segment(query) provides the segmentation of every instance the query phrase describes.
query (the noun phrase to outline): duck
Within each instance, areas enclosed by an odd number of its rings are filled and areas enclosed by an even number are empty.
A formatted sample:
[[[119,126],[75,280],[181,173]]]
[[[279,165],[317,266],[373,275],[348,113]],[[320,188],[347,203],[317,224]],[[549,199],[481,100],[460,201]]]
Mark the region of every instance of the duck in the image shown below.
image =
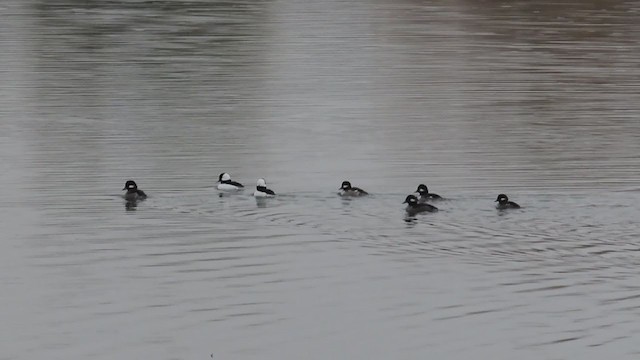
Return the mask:
[[[131,180],[127,180],[123,189],[121,190],[126,190],[127,192],[123,195],[124,199],[128,201],[132,201],[143,200],[147,198],[147,196],[145,192],[139,189],[135,181]]]
[[[352,187],[351,183],[348,181],[343,181],[341,186],[339,190],[339,195],[345,197],[356,197],[368,195],[368,192],[367,192],[360,188],[356,187]]]
[[[443,199],[440,195],[433,193],[429,193],[429,191],[426,185],[424,184],[420,184],[417,189],[416,193],[420,194],[419,203],[424,203],[430,200],[443,200]]]
[[[243,185],[237,182],[231,180],[231,176],[227,173],[221,173],[219,176],[217,187],[218,190],[227,191],[238,191],[244,189]]]
[[[517,209],[521,206],[511,200],[510,202],[506,194],[499,194],[495,202],[499,202],[497,203],[496,208],[500,210],[509,209]]]
[[[253,195],[255,198],[273,197],[276,195],[274,191],[266,187],[266,183],[264,179],[262,178],[261,178],[257,180],[257,184],[256,189]]]
[[[438,208],[432,205],[424,203],[420,204],[418,198],[413,195],[408,195],[403,203],[407,203],[406,211],[409,215],[413,215],[424,212],[437,212]]]

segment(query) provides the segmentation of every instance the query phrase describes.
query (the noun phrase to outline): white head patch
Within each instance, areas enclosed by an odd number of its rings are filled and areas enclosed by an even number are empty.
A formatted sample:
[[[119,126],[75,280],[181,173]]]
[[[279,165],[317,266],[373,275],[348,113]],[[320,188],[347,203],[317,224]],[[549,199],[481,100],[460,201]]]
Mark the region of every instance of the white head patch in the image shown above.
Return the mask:
[[[231,180],[231,178],[229,174],[228,173],[224,173],[222,176],[221,180],[223,181],[227,181]]]
[[[261,178],[257,180],[257,186],[260,187],[266,187],[266,183],[264,179]]]

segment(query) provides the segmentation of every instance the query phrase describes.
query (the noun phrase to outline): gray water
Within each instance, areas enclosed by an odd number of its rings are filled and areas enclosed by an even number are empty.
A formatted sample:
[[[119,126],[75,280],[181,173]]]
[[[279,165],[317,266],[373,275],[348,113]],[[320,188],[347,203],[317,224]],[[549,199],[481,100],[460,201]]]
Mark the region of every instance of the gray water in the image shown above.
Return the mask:
[[[402,0],[86,1],[4,0],[0,5],[0,224],[0,359],[636,359],[640,357],[640,227],[638,223],[640,144],[640,3],[636,1],[418,1]],[[422,182],[445,198],[438,213],[407,217],[401,203]],[[127,208],[120,191],[126,179],[134,179],[151,198]],[[220,197],[214,185],[222,171],[248,186],[243,193]],[[258,204],[251,195],[257,177],[263,177],[280,196]],[[345,201],[336,195],[340,182],[347,179],[373,196]],[[493,200],[502,191],[524,207],[519,211],[497,212]]]

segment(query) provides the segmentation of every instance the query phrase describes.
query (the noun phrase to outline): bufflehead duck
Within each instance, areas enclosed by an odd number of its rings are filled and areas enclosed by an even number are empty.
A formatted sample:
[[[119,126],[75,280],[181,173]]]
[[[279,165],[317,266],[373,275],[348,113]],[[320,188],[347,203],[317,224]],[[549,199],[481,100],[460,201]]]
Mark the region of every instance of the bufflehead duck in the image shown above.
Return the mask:
[[[413,195],[408,195],[403,203],[408,204],[406,208],[406,212],[411,215],[414,215],[418,213],[425,212],[437,212],[439,209],[434,206],[426,203],[420,204],[417,197]]]
[[[137,184],[132,180],[127,180],[124,187],[122,190],[127,190],[127,191],[124,195],[124,199],[128,201],[133,201],[146,199],[148,197],[147,196],[144,191],[138,189]]]
[[[503,194],[499,194],[495,202],[499,202],[496,206],[496,208],[500,210],[507,209],[516,209],[521,207],[516,203],[508,200],[507,195]]]
[[[275,192],[270,189],[266,188],[266,183],[264,179],[261,178],[257,180],[257,185],[256,190],[253,195],[255,196],[253,197],[271,197],[275,196]]]
[[[339,195],[342,196],[346,196],[355,197],[367,195],[369,194],[365,191],[361,189],[356,187],[352,187],[350,182],[348,181],[343,181],[341,186],[339,190],[340,190]]]
[[[236,191],[241,190],[245,187],[244,186],[238,182],[232,181],[230,175],[227,173],[220,173],[217,188],[218,190],[229,191]]]
[[[429,200],[442,200],[443,198],[437,194],[433,193],[429,193],[427,186],[423,184],[420,184],[417,189],[416,192],[420,194],[419,204],[420,203],[424,203]]]

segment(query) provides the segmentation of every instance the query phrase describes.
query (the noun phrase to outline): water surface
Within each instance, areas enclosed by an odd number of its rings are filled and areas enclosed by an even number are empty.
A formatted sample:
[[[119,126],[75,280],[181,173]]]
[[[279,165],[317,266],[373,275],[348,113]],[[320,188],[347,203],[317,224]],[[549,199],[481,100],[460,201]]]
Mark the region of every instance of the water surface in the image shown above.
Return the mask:
[[[2,240],[0,244],[0,359],[328,359],[464,359],[475,358],[514,359],[637,359],[640,327],[638,217],[640,43],[636,29],[640,5],[633,1],[351,1],[259,0],[231,1],[13,1],[0,6],[0,120]],[[438,213],[406,218],[401,201],[422,182],[445,198]],[[248,187],[243,193],[221,197],[213,185],[223,170]],[[132,177],[151,198],[127,208],[119,190]],[[372,197],[346,200],[335,195],[343,179],[372,193]],[[250,194],[259,176],[280,196],[258,203]],[[524,207],[519,211],[497,212],[492,200],[502,191]]]

